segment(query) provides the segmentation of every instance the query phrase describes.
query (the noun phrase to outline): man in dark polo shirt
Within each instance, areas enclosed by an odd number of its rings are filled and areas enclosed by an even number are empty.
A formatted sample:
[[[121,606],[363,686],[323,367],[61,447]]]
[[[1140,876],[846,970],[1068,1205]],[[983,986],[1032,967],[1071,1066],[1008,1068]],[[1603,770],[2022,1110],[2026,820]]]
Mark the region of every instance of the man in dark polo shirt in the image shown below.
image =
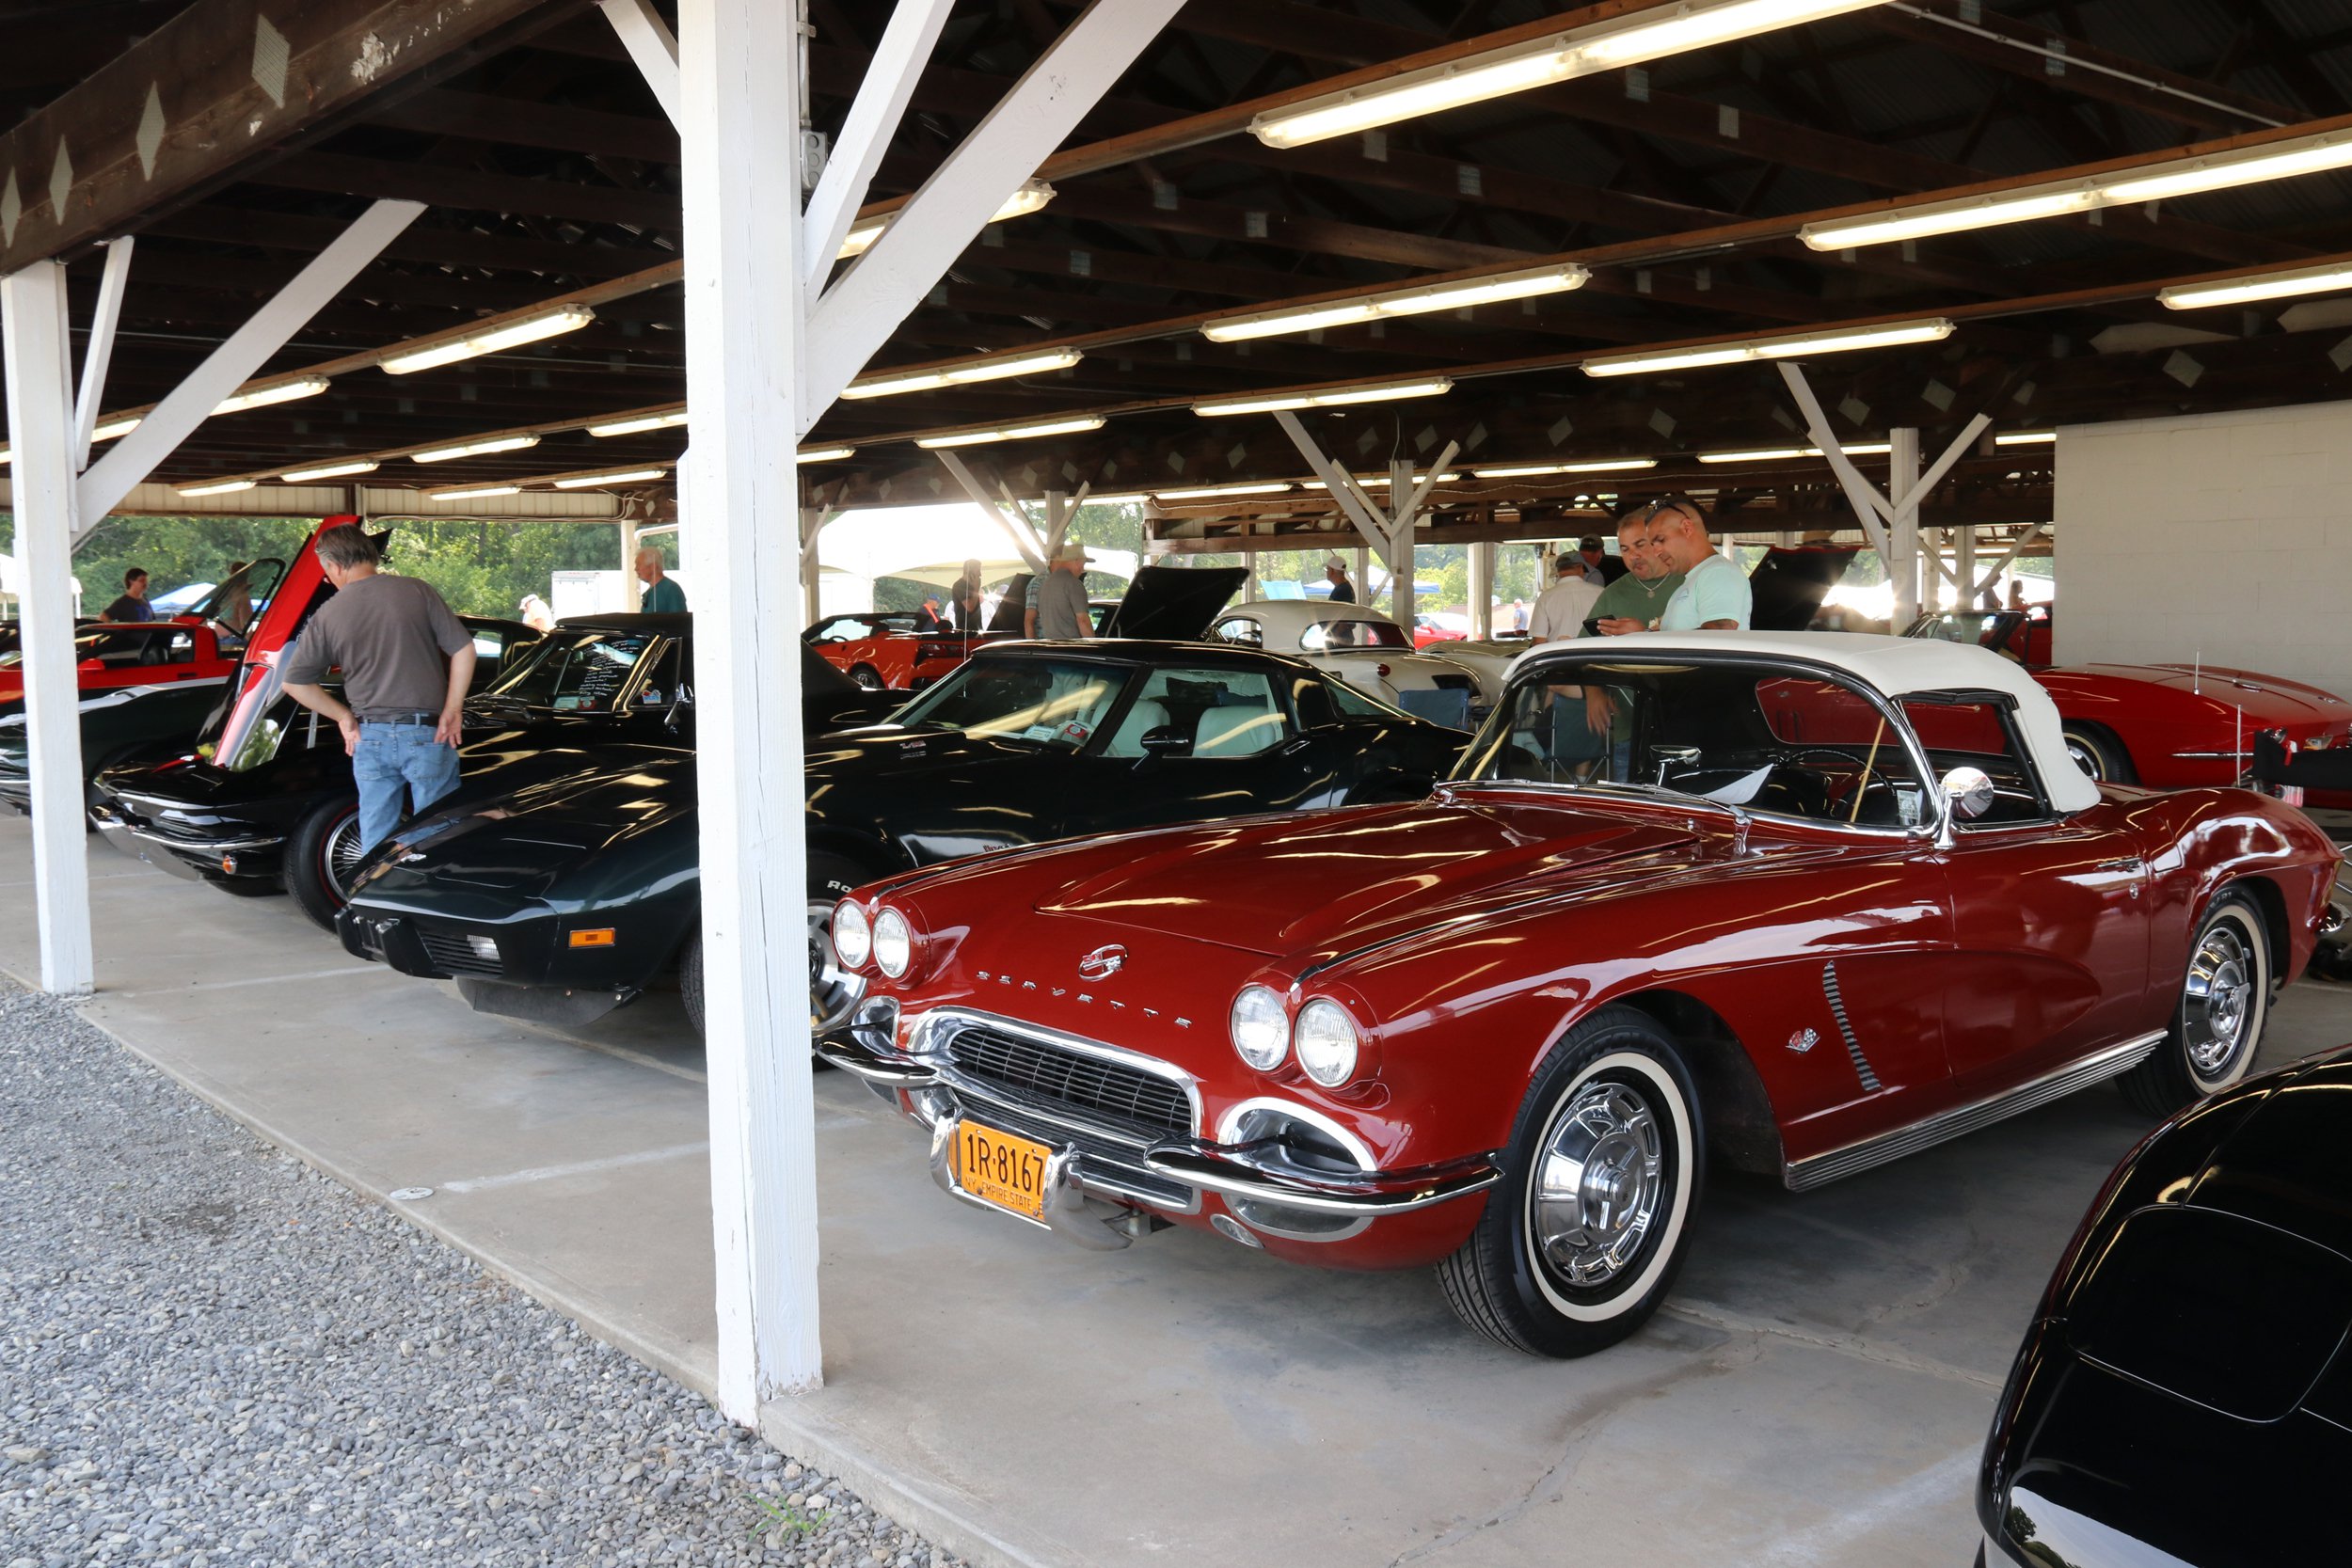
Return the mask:
[[[284,655],[281,671],[289,696],[339,724],[350,757],[358,792],[360,845],[371,848],[390,834],[400,820],[404,793],[420,812],[456,786],[463,705],[477,660],[471,636],[431,586],[415,578],[379,575],[373,543],[358,525],[326,530],[316,548],[325,574],[337,590]],[[337,666],[343,672],[343,700],[340,702],[317,684]]]

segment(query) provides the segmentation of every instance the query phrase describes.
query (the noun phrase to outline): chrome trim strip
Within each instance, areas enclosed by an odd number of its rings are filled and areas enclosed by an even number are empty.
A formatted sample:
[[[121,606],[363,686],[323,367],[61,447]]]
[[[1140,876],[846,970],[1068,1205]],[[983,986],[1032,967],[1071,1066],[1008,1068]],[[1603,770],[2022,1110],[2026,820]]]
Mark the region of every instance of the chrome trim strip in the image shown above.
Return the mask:
[[[1166,1081],[1184,1091],[1190,1114],[1190,1130],[1197,1138],[1204,1117],[1198,1080],[1156,1056],[982,1010],[945,1006],[924,1014],[918,1053],[928,1060],[944,1055],[951,1046],[954,1028],[977,1025],[1025,1037],[1040,1043],[1092,1056]],[[1092,1123],[1081,1123],[1089,1132],[1098,1131]]]
[[[1980,1129],[2126,1071],[2149,1056],[2168,1034],[2159,1030],[2110,1046],[2048,1074],[2001,1093],[1785,1166],[1783,1182],[1791,1191],[1807,1191]]]
[[[1370,1172],[1363,1182],[1325,1181],[1263,1165],[1239,1151],[1199,1149],[1170,1144],[1154,1147],[1147,1159],[1152,1171],[1228,1196],[1244,1197],[1319,1212],[1376,1218],[1416,1212],[1486,1190],[1501,1180],[1502,1172],[1491,1155],[1479,1157],[1455,1174],[1438,1177],[1396,1179]]]
[[[816,1054],[832,1065],[865,1081],[889,1088],[916,1088],[932,1086],[939,1079],[932,1066],[903,1055],[894,1050],[880,1050],[855,1038],[846,1030],[834,1035],[820,1037],[813,1043]]]

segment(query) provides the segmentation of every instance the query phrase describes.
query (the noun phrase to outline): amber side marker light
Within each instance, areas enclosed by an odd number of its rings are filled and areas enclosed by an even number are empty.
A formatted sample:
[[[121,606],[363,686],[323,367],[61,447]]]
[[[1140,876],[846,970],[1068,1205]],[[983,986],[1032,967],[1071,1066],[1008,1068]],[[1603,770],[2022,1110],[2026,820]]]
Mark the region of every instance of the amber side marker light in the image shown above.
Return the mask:
[[[609,947],[615,944],[615,932],[613,928],[579,929],[568,934],[569,947],[576,948]]]

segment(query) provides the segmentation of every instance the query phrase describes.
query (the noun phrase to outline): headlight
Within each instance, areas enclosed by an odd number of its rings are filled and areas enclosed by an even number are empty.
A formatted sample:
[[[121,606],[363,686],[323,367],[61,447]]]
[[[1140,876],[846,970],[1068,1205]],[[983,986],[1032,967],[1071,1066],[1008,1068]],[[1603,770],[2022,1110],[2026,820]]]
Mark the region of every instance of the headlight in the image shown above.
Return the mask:
[[[1235,1050],[1246,1063],[1260,1071],[1271,1070],[1282,1061],[1288,1048],[1288,1020],[1282,996],[1263,985],[1245,987],[1233,1002],[1230,1021],[1231,1036]]]
[[[1319,998],[1301,1008],[1296,1024],[1295,1044],[1299,1065],[1315,1083],[1333,1088],[1346,1082],[1354,1073],[1358,1059],[1359,1038],[1356,1022],[1339,1003]]]
[[[911,929],[904,916],[894,909],[882,909],[873,922],[871,944],[876,963],[885,976],[896,979],[906,973],[910,962],[913,939]]]
[[[854,971],[863,968],[872,952],[872,931],[864,910],[853,900],[844,900],[835,907],[831,927],[831,936],[836,958],[844,968]]]

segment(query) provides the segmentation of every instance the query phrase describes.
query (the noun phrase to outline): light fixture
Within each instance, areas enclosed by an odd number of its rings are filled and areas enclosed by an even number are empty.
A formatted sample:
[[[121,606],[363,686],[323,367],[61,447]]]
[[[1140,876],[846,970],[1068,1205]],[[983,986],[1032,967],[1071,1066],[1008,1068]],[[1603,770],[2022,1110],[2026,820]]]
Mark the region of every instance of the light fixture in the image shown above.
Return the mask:
[[[796,462],[801,464],[844,460],[852,455],[857,449],[852,446],[841,445],[837,446],[800,449],[796,453]]]
[[[12,450],[5,446],[0,446],[0,466],[7,466],[12,462]]]
[[[1158,490],[1152,493],[1161,501],[1215,498],[1221,497],[1286,493],[1291,484],[1284,483],[1240,483]]]
[[[443,501],[483,499],[516,495],[521,491],[518,484],[492,484],[428,493],[430,499]]]
[[[685,425],[689,419],[687,409],[681,408],[675,410],[629,418],[586,426],[589,436],[596,437],[612,437]]]
[[[126,436],[137,428],[143,420],[137,417],[125,417],[101,422],[92,431],[92,440],[110,440]]]
[[[1392,483],[1391,476],[1384,474],[1353,476],[1359,486],[1370,488],[1389,487]],[[1447,471],[1437,474],[1434,483],[1446,483],[1457,482],[1463,476],[1458,472]],[[1313,490],[1322,490],[1329,488],[1323,480],[1302,482],[1302,488]]]
[[[493,327],[485,328],[385,357],[379,364],[388,374],[406,374],[532,342],[584,327],[596,320],[594,311],[584,305],[567,304]]]
[[[481,439],[473,442],[417,451],[409,454],[412,461],[426,464],[466,457],[521,450],[535,446],[541,438],[536,435],[521,435]]]
[[[1657,460],[1652,458],[1621,458],[1562,463],[1474,468],[1473,476],[1482,479],[1500,479],[1601,472],[1642,470],[1657,467]]]
[[[369,459],[281,472],[279,478],[291,482],[306,482],[343,477],[373,472],[379,467],[378,460]]]
[[[1141,505],[1151,498],[1143,492],[1127,493],[1088,494],[1081,505]]]
[[[231,396],[214,406],[213,415],[222,415],[293,401],[323,393],[332,385],[327,377],[307,376],[257,388]]]
[[[2057,437],[2056,430],[2042,431],[2021,431],[2005,433],[1996,436],[1994,441],[1995,447],[2010,447],[2055,444]]]
[[[839,395],[849,399],[868,399],[1066,369],[1079,362],[1084,356],[1075,349],[1061,348],[1031,354],[971,360],[928,370],[887,372],[850,383]]]
[[[1587,375],[1598,377],[1643,373],[1672,369],[1685,369],[1936,341],[1950,336],[1955,325],[1947,318],[1928,319],[1749,340],[1729,343],[1699,345],[1686,349],[1653,351],[1597,357],[1584,361],[1581,367]]]
[[[1248,129],[1269,147],[1290,148],[1667,55],[1867,8],[1883,0],[1692,0],[1590,24],[1315,98],[1253,118]]]
[[[921,449],[933,450],[985,443],[990,441],[1021,439],[1083,432],[1100,428],[1105,421],[1103,416],[1086,416],[975,431],[969,431],[917,438],[914,444]]]
[[[1572,264],[1546,266],[1394,291],[1356,299],[1255,312],[1203,324],[1201,334],[1214,341],[1224,342],[1298,333],[1387,317],[1404,316],[1566,292],[1581,286],[1591,276],[1586,267]]]
[[[1034,180],[1026,182],[995,210],[988,220],[992,223],[1005,221],[1036,212],[1051,201],[1057,193],[1050,183]],[[849,231],[836,254],[836,260],[848,260],[869,248],[892,220],[894,214],[854,225]]]
[[[1804,447],[1731,451],[1699,454],[1698,462],[1714,465],[1822,458],[1826,454],[1819,447]],[[1883,455],[1891,452],[1891,442],[1862,442],[1844,445],[1840,450],[1847,456]]]
[[[239,492],[255,488],[258,482],[250,479],[232,479],[188,485],[174,485],[175,492],[184,498],[197,498]]]
[[[1902,206],[1804,226],[1799,235],[1813,250],[1838,250],[2010,224],[2116,205],[2132,205],[2352,166],[2352,132],[2336,131],[2150,164],[2107,174],[2038,183],[1994,194]]]
[[[575,476],[551,481],[553,488],[560,490],[586,488],[600,485],[645,482],[662,479],[668,470],[661,467],[649,467]]]
[[[2352,264],[2337,263],[2198,284],[2177,285],[2159,290],[2158,300],[2169,309],[2182,309],[2248,304],[2279,298],[2332,292],[2352,288]]]
[[[1201,417],[1220,417],[1315,407],[1337,406],[1440,395],[1450,390],[1454,383],[1448,376],[1361,386],[1327,391],[1272,392],[1234,398],[1208,400],[1192,404],[1193,412]]]

